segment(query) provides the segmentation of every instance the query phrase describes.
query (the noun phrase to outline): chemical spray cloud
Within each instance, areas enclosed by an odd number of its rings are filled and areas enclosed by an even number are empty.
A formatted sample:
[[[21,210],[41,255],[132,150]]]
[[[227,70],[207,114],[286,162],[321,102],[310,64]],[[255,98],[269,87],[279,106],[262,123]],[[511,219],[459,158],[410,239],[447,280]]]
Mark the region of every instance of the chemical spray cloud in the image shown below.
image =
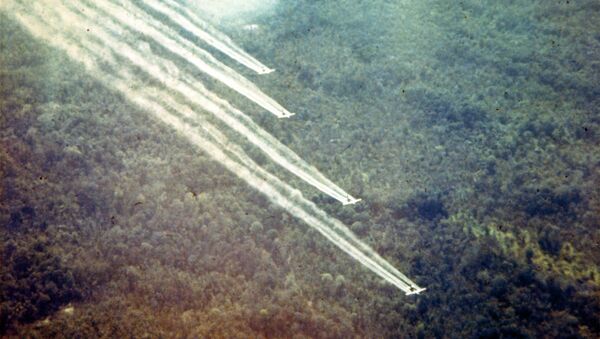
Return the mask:
[[[288,148],[283,145],[253,122],[249,117],[209,91],[192,78],[188,76],[170,61],[160,57],[155,57],[151,63],[149,59],[151,51],[146,50],[142,53],[136,51],[127,44],[110,37],[110,35],[96,28],[95,33],[112,49],[120,51],[131,62],[142,68],[151,70],[150,75],[155,77],[165,73],[172,74],[176,80],[163,85],[183,92],[191,97],[196,97],[203,103],[202,108],[212,113],[251,142],[277,163],[316,188],[345,204],[354,203],[358,201],[325,177],[316,169],[308,164]],[[94,9],[79,3],[75,10],[87,18],[88,22],[83,22],[72,13],[65,11],[61,12],[62,19],[77,25],[80,29],[84,30],[95,22],[103,22],[94,27],[101,28],[107,28],[113,35],[117,35],[123,40],[123,28],[105,16],[94,15]],[[158,67],[162,64],[172,65],[162,72]]]
[[[163,0],[164,3],[154,0],[148,0],[144,2],[155,10],[170,18],[184,29],[188,31],[198,38],[227,55],[238,62],[259,74],[269,74],[275,70],[269,68],[241,49],[226,36],[217,30],[193,13],[172,0]]]
[[[85,66],[87,71],[106,86],[121,93],[130,101],[165,124],[176,130],[189,141],[273,202],[314,228],[338,247],[382,278],[408,294],[424,291],[358,238],[341,222],[329,216],[313,203],[303,197],[301,193],[262,168],[245,153],[243,149],[228,138],[209,118],[216,118],[267,154],[272,160],[320,190],[344,203],[357,201],[261,128],[245,114],[201,85],[179,65],[189,63],[217,80],[221,81],[261,105],[288,112],[247,80],[155,19],[139,5],[128,2],[93,1],[73,2],[66,0],[43,0],[35,2],[5,2],[0,7],[10,13],[36,37],[67,53],[69,57]],[[146,4],[238,61],[259,73],[265,73],[266,67],[243,51],[224,35],[172,1],[146,0]],[[163,53],[152,52],[156,47],[171,51],[170,58]],[[147,39],[146,43],[137,43],[141,35]]]

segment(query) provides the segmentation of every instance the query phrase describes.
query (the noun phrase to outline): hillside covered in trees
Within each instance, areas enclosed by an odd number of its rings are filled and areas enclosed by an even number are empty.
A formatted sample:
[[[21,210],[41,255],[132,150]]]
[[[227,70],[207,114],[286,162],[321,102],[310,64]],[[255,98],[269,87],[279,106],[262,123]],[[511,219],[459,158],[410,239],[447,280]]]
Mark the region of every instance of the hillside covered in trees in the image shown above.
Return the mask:
[[[211,86],[324,174],[364,201],[346,207],[304,184],[259,154],[251,153],[258,163],[300,189],[303,195],[352,228],[353,232],[428,291],[408,297],[348,257],[319,234],[258,193],[111,88],[100,83],[64,53],[32,37],[7,11],[0,14],[0,337],[90,337],[445,338],[596,338],[600,336],[600,33],[600,5],[594,0],[552,2],[518,0],[504,3],[471,0],[458,3],[433,0],[419,2],[350,0],[338,2],[280,1],[270,14],[253,19],[257,29],[247,30],[239,22],[223,27],[231,38],[278,71],[267,76],[246,75],[297,114],[289,119],[277,119],[217,84]]]

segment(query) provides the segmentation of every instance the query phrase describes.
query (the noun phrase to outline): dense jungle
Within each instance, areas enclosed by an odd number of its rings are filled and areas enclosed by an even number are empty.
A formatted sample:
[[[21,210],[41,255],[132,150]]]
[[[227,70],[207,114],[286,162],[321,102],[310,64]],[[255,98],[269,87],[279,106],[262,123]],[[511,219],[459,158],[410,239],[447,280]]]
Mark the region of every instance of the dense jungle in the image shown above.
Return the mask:
[[[169,128],[154,120],[120,93],[87,74],[84,67],[59,50],[33,36],[8,12],[0,11],[0,337],[370,338],[599,338],[600,332],[600,4],[597,0],[543,1],[412,1],[392,0],[280,1],[264,14],[217,23],[236,43],[277,71],[261,77],[227,62],[297,115],[279,120],[218,83],[208,85],[308,162],[363,201],[345,207],[291,175],[252,148],[246,149],[259,164],[299,189],[303,195],[340,220],[402,272],[428,290],[408,297],[350,258],[317,232],[262,196]]]

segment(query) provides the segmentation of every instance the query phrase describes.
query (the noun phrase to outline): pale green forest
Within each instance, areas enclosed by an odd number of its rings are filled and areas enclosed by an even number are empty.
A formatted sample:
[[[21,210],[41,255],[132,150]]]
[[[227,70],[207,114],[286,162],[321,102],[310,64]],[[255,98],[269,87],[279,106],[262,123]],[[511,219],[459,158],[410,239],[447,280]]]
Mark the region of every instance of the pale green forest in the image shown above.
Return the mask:
[[[342,187],[364,200],[345,207],[288,173],[250,146],[243,147],[260,165],[300,190],[303,195],[343,222],[387,260],[427,290],[418,296],[406,296],[339,250],[316,231],[273,204],[174,131],[154,120],[120,93],[87,74],[85,68],[63,52],[32,36],[8,11],[0,15],[0,337],[375,338],[597,338],[600,334],[600,35],[600,3],[594,0],[566,1],[397,1],[278,1],[267,14],[251,18],[259,30],[244,30],[238,21],[220,27],[249,53],[277,70],[261,77],[226,61],[297,115],[279,120],[222,85],[195,73],[199,80],[251,116],[262,127]]]

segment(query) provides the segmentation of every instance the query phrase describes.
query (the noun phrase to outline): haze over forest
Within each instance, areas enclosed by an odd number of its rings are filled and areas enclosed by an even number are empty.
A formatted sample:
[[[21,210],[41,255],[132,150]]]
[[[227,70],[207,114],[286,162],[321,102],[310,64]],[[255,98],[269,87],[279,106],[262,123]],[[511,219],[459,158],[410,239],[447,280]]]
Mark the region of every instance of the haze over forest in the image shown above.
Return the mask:
[[[199,3],[181,1],[176,14],[193,13],[223,34],[224,47],[194,34],[194,28],[159,10],[171,0],[90,1],[46,0],[35,2],[8,0],[0,8],[0,337],[91,337],[440,338],[594,338],[600,336],[600,85],[600,6],[597,1],[441,1],[252,1],[234,11],[233,1]],[[427,288],[420,295],[404,295],[418,287]]]

